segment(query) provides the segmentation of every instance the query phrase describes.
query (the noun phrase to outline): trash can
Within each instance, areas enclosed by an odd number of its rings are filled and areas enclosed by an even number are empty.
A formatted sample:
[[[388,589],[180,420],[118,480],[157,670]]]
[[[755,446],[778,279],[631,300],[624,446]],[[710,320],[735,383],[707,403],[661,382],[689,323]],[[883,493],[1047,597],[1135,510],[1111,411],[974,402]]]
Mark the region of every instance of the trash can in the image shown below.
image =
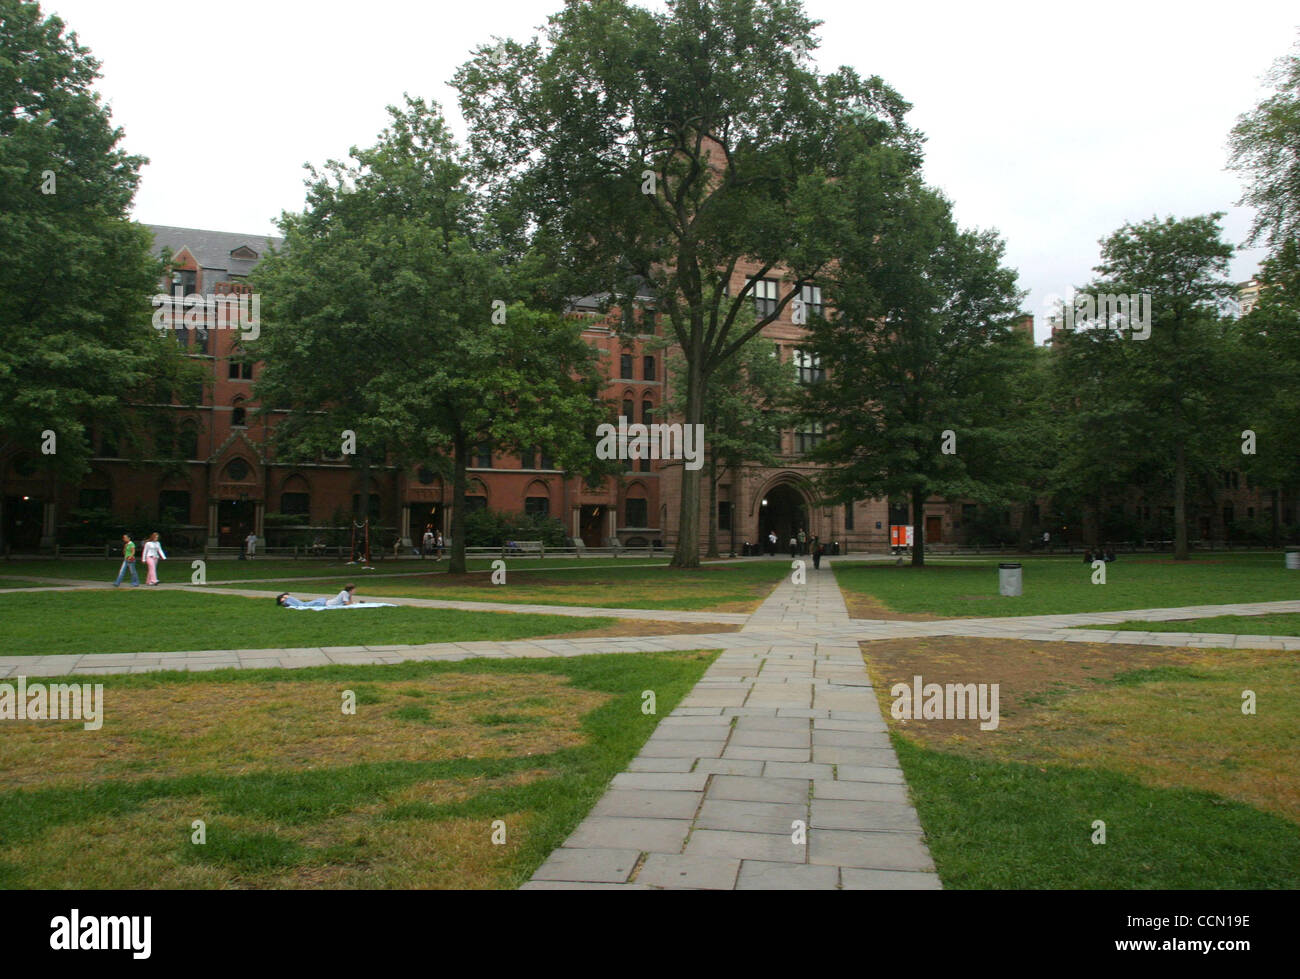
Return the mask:
[[[840,545],[838,541],[833,541],[832,548],[832,555],[837,557],[840,553]]]
[[[1287,547],[1285,555],[1285,567],[1290,570],[1300,570],[1300,547]]]
[[[999,595],[1009,597],[1018,597],[1022,595],[1022,565],[1018,563],[999,563]]]
[[[750,545],[747,541],[742,544],[742,554],[745,558],[750,556]]]

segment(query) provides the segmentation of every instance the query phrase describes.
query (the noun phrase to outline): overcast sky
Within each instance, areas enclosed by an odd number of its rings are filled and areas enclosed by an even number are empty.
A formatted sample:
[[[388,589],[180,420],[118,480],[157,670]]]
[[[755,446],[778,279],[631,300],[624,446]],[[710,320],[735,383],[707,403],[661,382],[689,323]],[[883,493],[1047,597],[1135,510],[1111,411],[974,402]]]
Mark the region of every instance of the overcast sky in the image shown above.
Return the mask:
[[[1045,298],[1086,282],[1099,257],[1098,240],[1130,221],[1224,211],[1227,238],[1239,245],[1253,213],[1235,206],[1242,189],[1237,176],[1225,170],[1227,136],[1236,118],[1267,94],[1262,75],[1300,38],[1300,6],[1291,0],[1089,2],[1073,5],[995,0],[877,4],[855,0],[805,0],[809,14],[823,22],[816,59],[824,71],[846,63],[865,76],[879,74],[914,105],[909,121],[927,135],[927,178],[952,198],[961,224],[1000,231],[1043,340]],[[304,206],[303,163],[345,157],[351,145],[369,146],[386,124],[385,108],[408,92],[441,103],[457,134],[465,132],[450,79],[475,45],[500,37],[529,38],[562,0],[477,0],[468,4],[406,0],[229,0],[212,6],[160,0],[47,0],[41,7],[62,17],[103,65],[99,88],[125,132],[124,147],[149,158],[133,215],[141,222],[273,235],[278,215]],[[1255,273],[1261,250],[1240,250],[1232,271],[1240,282]]]

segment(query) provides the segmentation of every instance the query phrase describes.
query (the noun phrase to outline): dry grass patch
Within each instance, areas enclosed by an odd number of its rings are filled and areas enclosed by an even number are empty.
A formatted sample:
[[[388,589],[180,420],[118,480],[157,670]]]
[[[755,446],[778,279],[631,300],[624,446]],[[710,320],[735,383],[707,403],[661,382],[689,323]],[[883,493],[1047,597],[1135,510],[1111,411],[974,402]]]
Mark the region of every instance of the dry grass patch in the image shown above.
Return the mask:
[[[254,683],[178,683],[136,688],[107,686],[104,698],[104,724],[100,731],[84,731],[79,723],[8,722],[0,746],[0,790],[37,785],[82,784],[113,779],[165,778],[198,774],[240,775],[283,768],[311,769],[380,761],[424,761],[455,758],[539,755],[584,743],[579,718],[608,699],[606,694],[570,686],[561,678],[545,674],[505,675],[446,673],[413,680],[355,683],[313,680]],[[356,715],[342,714],[342,692],[349,687],[357,693]]]
[[[920,745],[992,761],[1071,765],[1116,771],[1153,787],[1205,790],[1300,822],[1300,769],[1294,763],[1294,745],[1300,741],[1300,717],[1294,692],[1300,680],[1300,661],[1294,653],[1265,650],[1224,650],[1176,649],[1104,643],[1043,643],[1009,640],[940,638],[921,640],[888,640],[861,644],[884,714],[889,717],[891,686],[920,674],[926,683],[999,683],[1001,721],[998,730],[980,731],[977,721],[890,721],[895,728]],[[1242,715],[1242,691],[1252,689],[1258,698],[1258,714]]]

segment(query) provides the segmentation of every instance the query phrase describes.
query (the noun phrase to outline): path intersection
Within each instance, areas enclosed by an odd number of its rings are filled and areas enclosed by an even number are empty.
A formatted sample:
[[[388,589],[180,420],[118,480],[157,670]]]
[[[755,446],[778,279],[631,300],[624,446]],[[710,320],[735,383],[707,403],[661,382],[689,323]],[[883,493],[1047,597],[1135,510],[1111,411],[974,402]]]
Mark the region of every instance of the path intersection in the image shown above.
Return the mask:
[[[342,663],[363,665],[484,658],[545,657],[671,650],[723,650],[691,692],[661,722],[638,754],[568,839],[542,865],[523,889],[656,888],[763,889],[938,889],[940,885],[858,645],[862,641],[940,636],[1192,647],[1300,650],[1300,637],[1094,630],[1071,628],[1136,620],[1157,621],[1300,611],[1300,600],[1059,615],[914,621],[851,619],[827,560],[799,586],[787,577],[752,614],[487,603],[398,598],[386,600],[417,607],[741,625],[739,632],[397,645],[191,651],[93,655],[8,656],[0,659],[0,678],[236,668],[302,667]],[[104,586],[100,582],[64,582],[35,591]],[[276,592],[223,588],[221,593],[262,597]],[[169,586],[183,590],[210,591],[198,586]]]

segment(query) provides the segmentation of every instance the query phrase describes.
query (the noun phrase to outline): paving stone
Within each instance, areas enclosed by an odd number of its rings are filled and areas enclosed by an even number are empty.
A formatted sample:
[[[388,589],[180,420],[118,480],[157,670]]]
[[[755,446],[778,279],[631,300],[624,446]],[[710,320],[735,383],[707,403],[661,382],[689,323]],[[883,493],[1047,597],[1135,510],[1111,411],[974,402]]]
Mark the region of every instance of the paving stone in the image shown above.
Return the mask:
[[[807,803],[808,798],[809,780],[766,777],[732,776],[720,775],[714,777],[706,794],[706,799],[721,799],[756,802],[783,803]]]
[[[917,836],[894,832],[857,832],[817,829],[813,827],[808,832],[809,862],[813,864],[888,870],[934,871],[928,851]]]
[[[848,765],[837,765],[835,770],[838,780],[847,781],[882,782],[897,784],[904,784],[903,774],[899,768],[871,767]]]
[[[656,740],[652,738],[642,747],[641,757],[676,758],[716,758],[722,756],[724,741],[686,740]]]
[[[775,761],[769,761],[764,763],[762,774],[766,777],[810,779],[832,779],[834,772],[833,767],[829,764],[824,764]]]
[[[867,831],[883,831],[906,832],[919,835],[923,829],[910,801],[874,802],[861,800],[814,799],[812,803],[810,825],[817,829]]]
[[[711,799],[704,801],[695,824],[698,829],[705,829],[774,834],[790,834],[794,832],[793,821],[802,820],[807,828],[808,818],[808,809],[806,801],[795,804],[787,804]]]
[[[639,890],[652,890],[648,886],[640,884],[621,884],[582,882],[531,880],[518,889],[523,890],[605,890],[616,889]]]
[[[827,763],[837,765],[861,766],[871,768],[886,768],[897,765],[896,755],[891,748],[878,749],[855,747],[833,746],[814,746],[812,750],[812,761],[816,763]]]
[[[649,790],[615,788],[608,790],[591,811],[592,816],[603,817],[636,817],[678,819],[690,819],[694,817],[703,797],[703,792]]]
[[[762,776],[765,763],[761,761],[715,758],[700,759],[694,771],[715,775]]]
[[[813,795],[814,801],[821,799],[830,800],[848,800],[870,802],[910,802],[905,785],[900,783],[853,781],[839,781],[827,779],[816,779],[813,783]]]
[[[771,834],[697,829],[692,834],[683,852],[686,857],[729,857],[801,864],[806,861],[806,845],[794,845],[790,834]]]
[[[805,724],[804,729],[792,731],[742,729],[738,726],[729,741],[729,746],[797,748],[807,751],[812,743],[811,734]]]
[[[808,762],[810,758],[810,748],[774,748],[729,744],[721,756],[727,759],[735,759],[780,762]]]
[[[634,849],[572,848],[561,847],[553,852],[534,875],[534,880],[555,880],[589,882],[621,883],[627,881],[640,855],[640,851]]]
[[[735,725],[735,733],[761,731],[796,732],[805,733],[809,731],[809,721],[805,719],[769,716],[765,717],[739,717]]]
[[[644,772],[622,772],[614,777],[611,784],[612,788],[623,789],[659,790],[693,792],[703,792],[709,779],[708,773],[694,772],[677,774]]]
[[[887,733],[883,731],[877,732],[833,730],[814,730],[812,734],[812,744],[816,747],[845,747],[893,750]]]
[[[632,772],[653,773],[690,773],[696,760],[688,758],[636,757],[628,764],[628,771]]]
[[[739,878],[735,888],[740,890],[836,890],[840,870],[835,867],[745,859],[741,862]]]
[[[588,816],[563,844],[568,848],[636,849],[640,851],[678,853],[692,823],[688,819],[626,818]]]
[[[637,883],[654,887],[673,888],[718,889],[729,890],[735,888],[741,861],[737,858],[692,856],[658,853],[653,853],[648,856],[637,877]]]
[[[933,873],[909,872],[851,868],[845,867],[840,870],[843,889],[850,890],[884,889],[889,890],[942,890],[942,884],[939,877]]]

